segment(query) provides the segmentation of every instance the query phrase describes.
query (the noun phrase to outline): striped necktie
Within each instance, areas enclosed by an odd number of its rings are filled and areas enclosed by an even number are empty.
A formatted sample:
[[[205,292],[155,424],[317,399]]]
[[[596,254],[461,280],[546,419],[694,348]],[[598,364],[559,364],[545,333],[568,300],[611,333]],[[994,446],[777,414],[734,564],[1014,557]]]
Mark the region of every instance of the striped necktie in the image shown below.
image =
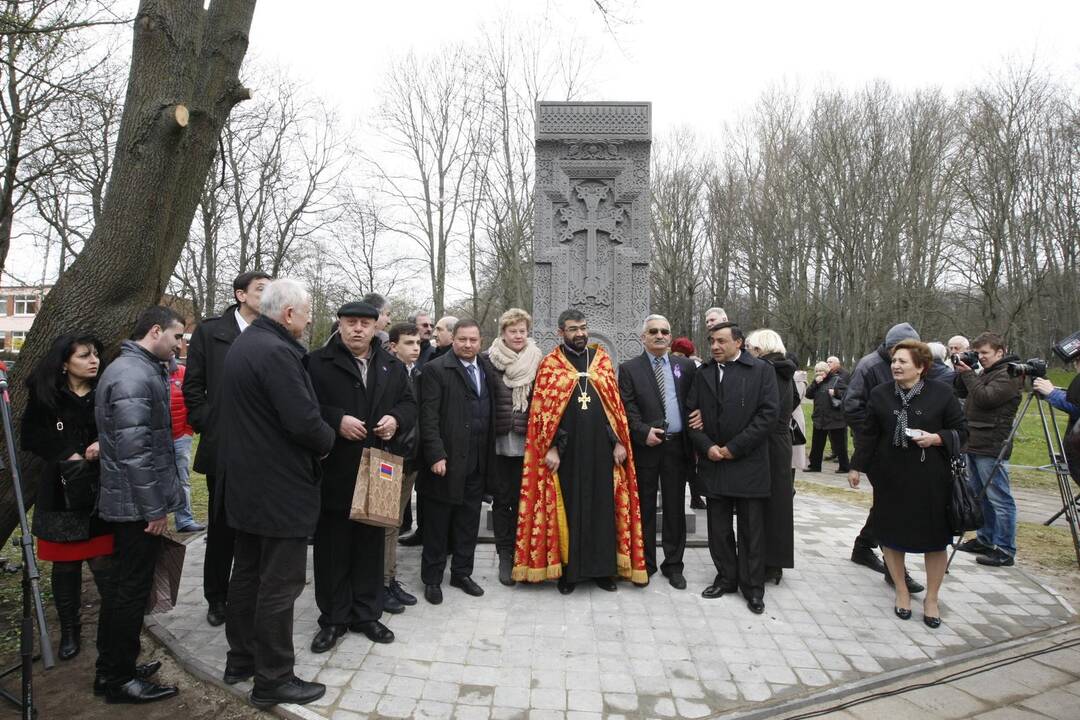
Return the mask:
[[[655,357],[653,363],[654,374],[658,385],[662,405],[665,411],[665,417],[666,415],[666,397],[664,371],[663,357]]]

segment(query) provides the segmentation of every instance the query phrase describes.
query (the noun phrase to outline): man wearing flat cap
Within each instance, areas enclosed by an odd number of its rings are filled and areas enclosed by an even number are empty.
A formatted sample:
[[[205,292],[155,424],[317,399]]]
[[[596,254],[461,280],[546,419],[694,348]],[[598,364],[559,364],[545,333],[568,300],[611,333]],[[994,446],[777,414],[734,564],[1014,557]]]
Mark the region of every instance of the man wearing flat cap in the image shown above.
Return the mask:
[[[324,419],[337,433],[331,453],[322,460],[323,477],[321,510],[314,538],[314,582],[320,629],[310,645],[314,653],[328,652],[346,631],[361,632],[374,642],[392,643],[395,634],[379,621],[384,608],[383,587],[384,529],[348,519],[356,478],[364,448],[369,447],[404,454],[398,443],[417,422],[417,407],[404,364],[374,341],[380,310],[365,302],[348,302],[338,310],[339,333],[324,346],[308,354],[306,361]]]

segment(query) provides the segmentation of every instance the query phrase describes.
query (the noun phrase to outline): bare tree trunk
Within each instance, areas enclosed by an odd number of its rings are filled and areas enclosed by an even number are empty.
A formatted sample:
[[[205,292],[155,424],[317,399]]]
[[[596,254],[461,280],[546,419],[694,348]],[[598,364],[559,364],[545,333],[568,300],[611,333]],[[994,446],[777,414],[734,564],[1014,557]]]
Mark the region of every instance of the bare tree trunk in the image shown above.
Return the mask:
[[[84,250],[45,299],[24,347],[12,383],[16,388],[42,356],[53,336],[76,328],[96,334],[112,348],[127,334],[139,310],[160,300],[184,244],[225,122],[234,105],[250,95],[237,78],[246,50],[256,0],[212,0],[205,10],[202,0],[142,0],[134,25],[134,37],[126,100],[120,126],[116,154],[101,217]],[[7,537],[17,521],[9,475],[0,498],[0,537]],[[26,396],[15,392],[15,415],[21,416]],[[32,486],[26,488],[28,500],[35,496]]]

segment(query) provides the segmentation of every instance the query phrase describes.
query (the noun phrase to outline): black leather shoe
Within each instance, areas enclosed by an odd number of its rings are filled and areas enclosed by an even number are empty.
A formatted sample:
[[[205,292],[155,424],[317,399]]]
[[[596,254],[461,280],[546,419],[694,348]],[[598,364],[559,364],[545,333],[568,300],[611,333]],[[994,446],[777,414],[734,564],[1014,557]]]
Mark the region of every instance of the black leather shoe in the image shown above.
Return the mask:
[[[399,614],[404,613],[405,607],[390,590],[389,587],[384,587],[383,610],[391,614]]]
[[[501,584],[508,587],[513,587],[516,583],[512,577],[512,572],[514,563],[513,552],[510,550],[503,550],[498,553],[499,563],[498,579]]]
[[[737,591],[737,586],[727,584],[718,576],[711,585],[706,588],[702,593],[702,597],[709,599],[714,599],[719,598],[726,594],[732,593]]]
[[[940,617],[933,617],[924,615],[923,621],[926,626],[932,629],[937,629],[942,623]]]
[[[425,585],[424,594],[425,599],[431,604],[436,605],[441,604],[443,600],[443,594],[440,586],[436,584]]]
[[[223,625],[226,620],[226,603],[221,601],[209,602],[209,607],[206,616],[207,622],[213,627],[217,627]]]
[[[332,649],[335,645],[337,640],[345,634],[345,628],[341,626],[330,626],[321,628],[314,637],[311,643],[310,648],[313,653],[323,653]]]
[[[668,577],[669,584],[674,588],[680,590],[684,589],[688,586],[684,576],[681,572],[673,572]]]
[[[894,606],[894,612],[897,617],[902,620],[909,620],[912,616],[912,610],[905,608],[901,608],[897,606]]]
[[[961,543],[956,546],[956,550],[976,554],[985,554],[990,553],[993,549],[993,547],[984,544],[976,537]]]
[[[914,594],[920,593],[925,589],[923,585],[916,581],[905,571],[905,583],[909,593]],[[885,578],[886,583],[891,587],[894,587],[894,583],[890,574],[886,573]]]
[[[449,584],[453,587],[459,588],[467,594],[471,596],[478,597],[484,595],[484,590],[470,577],[451,577]]]
[[[78,655],[81,649],[81,623],[67,624],[61,623],[61,637],[58,652],[58,657],[62,660],[68,660],[72,659]]]
[[[617,588],[614,580],[610,578],[595,578],[595,584],[601,589],[608,592],[615,592]]]
[[[398,545],[406,547],[417,547],[422,545],[422,536],[417,530],[407,535],[400,536],[397,540]]]
[[[876,554],[872,548],[857,545],[852,549],[851,561],[869,568],[877,572],[882,573],[888,576],[888,574],[884,564],[880,557]]]
[[[418,602],[417,597],[406,591],[402,585],[395,579],[391,579],[389,586],[389,590],[403,606],[415,606]]]
[[[762,597],[754,595],[747,599],[747,607],[755,614],[762,614],[766,608]]]
[[[776,567],[767,567],[765,571],[765,582],[772,582],[776,585],[780,584],[783,574],[782,568]]]
[[[164,700],[176,696],[179,689],[175,686],[160,685],[138,678],[134,678],[122,684],[111,684],[106,687],[105,696],[106,702],[110,704],[142,704]]]
[[[149,663],[137,665],[135,671],[135,678],[145,680],[153,676],[162,666],[161,661],[153,661]],[[108,683],[104,675],[100,673],[96,673],[93,685],[93,694],[100,697],[106,693]]]
[[[696,496],[691,499],[689,506],[692,509],[706,509],[706,503],[700,496]]]
[[[568,595],[574,592],[575,584],[567,580],[564,575],[558,579],[557,586],[559,592],[564,595]]]
[[[254,688],[249,697],[251,704],[261,709],[265,709],[280,703],[307,704],[322,697],[325,693],[326,687],[320,683],[304,681],[294,677],[292,679],[269,688]]]
[[[823,470],[819,467],[808,467],[804,469],[804,472],[809,473],[819,473]]]
[[[351,623],[348,629],[352,632],[361,633],[368,637],[372,642],[386,644],[391,643],[395,640],[395,635],[391,630],[381,623],[377,621],[371,621],[359,623]]]
[[[252,679],[254,675],[254,667],[240,668],[233,668],[226,665],[223,676],[223,682],[229,685],[234,685]]]
[[[982,565],[995,567],[1012,566],[1015,564],[1014,558],[998,548],[995,548],[987,554],[979,555],[976,559],[977,563]]]

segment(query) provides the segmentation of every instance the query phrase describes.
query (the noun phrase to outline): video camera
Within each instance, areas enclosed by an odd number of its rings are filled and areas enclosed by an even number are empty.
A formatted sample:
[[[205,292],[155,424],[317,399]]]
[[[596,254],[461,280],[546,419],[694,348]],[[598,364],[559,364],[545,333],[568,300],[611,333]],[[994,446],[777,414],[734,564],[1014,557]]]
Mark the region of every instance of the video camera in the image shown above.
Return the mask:
[[[1074,361],[1080,357],[1080,330],[1057,343],[1052,348],[1055,354],[1063,361],[1067,363]]]
[[[1013,362],[1007,363],[1006,368],[1008,374],[1013,377],[1045,378],[1047,371],[1047,361],[1037,358],[1032,358],[1023,363],[1017,362]]]
[[[956,353],[951,356],[951,360],[954,366],[959,363],[961,363],[975,369],[979,363],[979,356],[977,351],[970,350],[960,353]]]

